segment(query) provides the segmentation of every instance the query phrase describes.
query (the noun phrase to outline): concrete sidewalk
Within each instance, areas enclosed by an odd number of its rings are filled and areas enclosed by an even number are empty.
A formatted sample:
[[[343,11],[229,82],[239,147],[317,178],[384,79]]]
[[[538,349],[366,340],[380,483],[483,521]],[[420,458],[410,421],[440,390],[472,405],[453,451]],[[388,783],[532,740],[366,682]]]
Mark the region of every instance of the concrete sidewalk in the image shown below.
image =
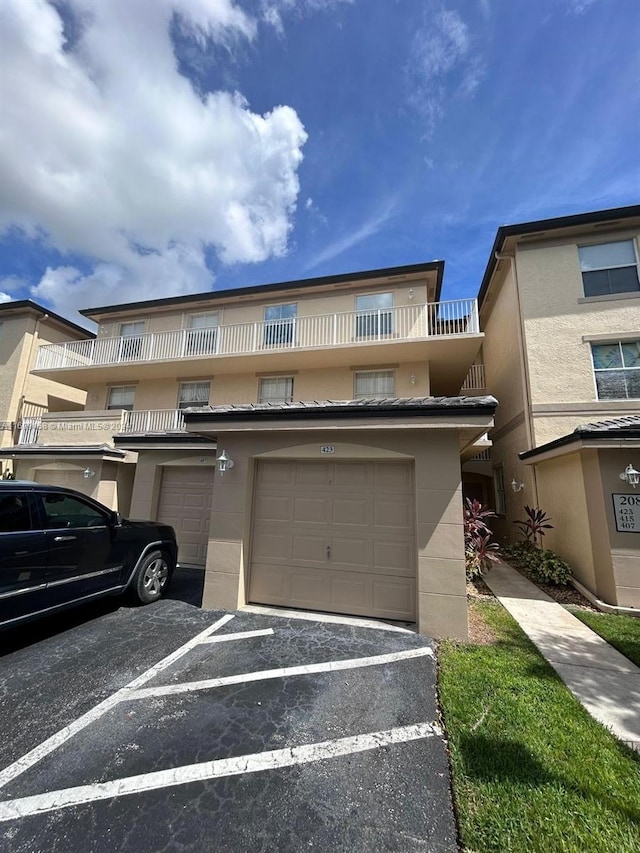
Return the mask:
[[[570,613],[506,563],[498,563],[484,577],[486,583],[589,713],[621,740],[640,751],[640,669]]]

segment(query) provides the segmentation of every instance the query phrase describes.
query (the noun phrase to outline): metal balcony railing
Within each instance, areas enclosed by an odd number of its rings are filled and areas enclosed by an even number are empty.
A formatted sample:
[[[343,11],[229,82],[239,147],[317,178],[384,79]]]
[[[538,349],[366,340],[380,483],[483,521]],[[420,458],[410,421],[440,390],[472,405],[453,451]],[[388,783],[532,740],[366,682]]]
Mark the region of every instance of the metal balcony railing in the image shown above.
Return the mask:
[[[124,411],[121,429],[121,434],[135,434],[160,433],[181,431],[185,430],[183,412],[178,409],[164,409],[162,410],[142,410]]]
[[[43,345],[39,348],[35,370],[112,365],[126,363],[240,355],[286,350],[437,338],[474,334],[479,332],[477,301],[473,298],[428,304],[292,318],[275,321],[223,325],[200,329],[188,329],[150,333],[138,336],[126,336]]]

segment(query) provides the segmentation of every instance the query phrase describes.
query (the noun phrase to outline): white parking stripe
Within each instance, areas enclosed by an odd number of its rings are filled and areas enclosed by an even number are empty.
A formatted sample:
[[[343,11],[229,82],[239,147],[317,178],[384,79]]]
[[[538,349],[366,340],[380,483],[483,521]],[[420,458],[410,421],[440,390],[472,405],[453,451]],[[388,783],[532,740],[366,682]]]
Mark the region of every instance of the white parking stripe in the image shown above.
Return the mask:
[[[99,718],[124,699],[129,697],[129,689],[141,686],[173,663],[233,618],[233,614],[227,614],[139,676],[128,684],[67,726],[63,728],[0,772],[0,788],[20,775],[29,768],[41,760],[85,727]]]
[[[361,752],[373,750],[390,745],[442,735],[442,730],[437,726],[426,722],[398,728],[300,746],[205,762],[123,778],[118,780],[75,787],[17,799],[0,802],[0,822],[7,821],[93,802],[206,780],[263,771],[330,759]]]
[[[128,690],[127,700],[136,700],[144,698],[179,694],[231,685],[286,677],[338,671],[381,665],[424,656],[433,656],[433,651],[429,646],[376,656],[326,662],[238,674],[210,679],[148,688],[140,690]]]
[[[263,636],[273,635],[275,631],[271,628],[226,634],[209,637],[200,641],[200,644],[210,644],[226,642],[241,639]]]

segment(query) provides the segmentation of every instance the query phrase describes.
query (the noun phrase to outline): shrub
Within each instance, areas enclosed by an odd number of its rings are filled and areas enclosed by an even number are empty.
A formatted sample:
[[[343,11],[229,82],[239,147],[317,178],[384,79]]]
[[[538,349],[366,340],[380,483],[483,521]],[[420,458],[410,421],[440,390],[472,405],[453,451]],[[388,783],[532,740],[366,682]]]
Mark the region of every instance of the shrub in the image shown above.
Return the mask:
[[[485,507],[477,500],[472,501],[466,498],[463,512],[464,520],[465,563],[467,578],[471,580],[482,575],[498,557],[498,545],[491,541],[492,533],[485,520],[492,517],[496,517],[495,513]]]
[[[548,549],[541,549],[526,541],[524,541],[502,547],[502,554],[503,558],[523,571],[530,579],[537,583],[547,583],[557,585],[568,585],[572,573],[570,567],[563,558]]]
[[[538,508],[526,505],[524,509],[527,516],[527,520],[520,520],[512,522],[517,526],[527,542],[535,546],[540,545],[546,529],[553,529],[553,525],[549,524],[550,519],[545,512]]]

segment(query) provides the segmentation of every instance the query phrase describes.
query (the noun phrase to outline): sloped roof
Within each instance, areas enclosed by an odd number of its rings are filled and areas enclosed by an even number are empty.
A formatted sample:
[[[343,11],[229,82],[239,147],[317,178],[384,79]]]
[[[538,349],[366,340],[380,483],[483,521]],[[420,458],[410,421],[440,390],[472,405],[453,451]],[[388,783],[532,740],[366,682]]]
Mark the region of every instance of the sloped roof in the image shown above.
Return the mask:
[[[566,445],[591,439],[591,440],[618,441],[628,439],[636,443],[640,440],[640,413],[638,413],[579,425],[570,433],[564,435],[559,438],[540,446],[518,454],[520,459],[525,460]]]
[[[616,418],[607,419],[602,421],[582,424],[575,428],[574,432],[578,433],[587,432],[597,432],[617,430],[640,429],[640,413],[638,414],[633,414]]]

